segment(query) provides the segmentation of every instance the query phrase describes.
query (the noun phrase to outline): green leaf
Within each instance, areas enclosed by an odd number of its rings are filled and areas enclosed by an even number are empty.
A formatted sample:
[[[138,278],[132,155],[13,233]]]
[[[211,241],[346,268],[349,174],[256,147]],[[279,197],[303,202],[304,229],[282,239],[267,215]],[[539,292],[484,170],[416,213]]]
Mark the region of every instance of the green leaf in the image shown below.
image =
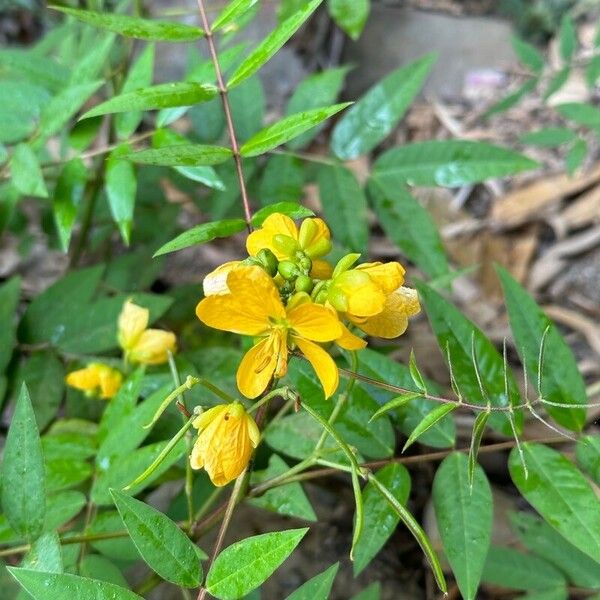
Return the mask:
[[[353,596],[351,600],[380,600],[381,596],[381,588],[380,583],[376,581],[371,584],[354,596]]]
[[[53,531],[59,528],[79,514],[87,502],[85,495],[80,492],[72,490],[68,490],[49,495],[47,500],[46,511],[44,526],[44,532]]]
[[[559,587],[564,587],[565,581],[561,573],[548,562],[536,556],[526,554],[510,548],[492,546],[489,551],[485,565],[482,579],[486,582],[505,588],[527,590],[549,590]]]
[[[94,503],[100,505],[111,505],[110,488],[121,489],[129,484],[149,466],[150,466],[167,445],[169,441],[159,442],[145,446],[126,455],[116,458],[108,470],[100,473],[92,485],[91,498]],[[182,439],[166,458],[148,478],[128,490],[129,495],[135,495],[150,485],[176,462],[186,451],[186,442]]]
[[[125,94],[133,92],[140,89],[146,88],[151,85],[153,76],[155,48],[154,44],[148,44],[130,68],[121,89],[121,94]],[[119,113],[115,118],[114,123],[116,134],[119,139],[126,139],[134,133],[142,120],[143,116],[142,111],[133,111],[131,112]]]
[[[180,144],[176,145],[163,147],[156,149],[149,149],[131,153],[122,157],[136,163],[163,166],[193,166],[213,165],[221,163],[225,161],[232,156],[232,151],[228,148],[217,146],[213,146],[194,144]]]
[[[281,48],[311,15],[316,9],[321,4],[322,0],[312,0],[305,4],[303,8],[292,15],[275,28],[244,60],[233,73],[228,82],[227,87],[232,88],[255,73]]]
[[[562,127],[548,127],[521,135],[519,139],[524,144],[530,144],[542,147],[556,147],[574,141],[577,136],[572,130]]]
[[[573,121],[580,125],[593,128],[600,127],[600,109],[588,103],[576,102],[571,103],[566,103],[558,105],[555,108],[560,115],[566,119]]]
[[[232,0],[219,14],[212,24],[211,29],[213,33],[235,22],[240,17],[243,15],[257,4],[258,0]]]
[[[165,515],[153,508],[116,490],[111,490],[111,494],[125,526],[144,561],[161,577],[177,585],[189,588],[197,587],[203,579],[202,570],[195,546],[179,527]]]
[[[29,551],[25,556],[21,564],[22,567],[30,570],[51,573],[63,573],[63,565],[60,541],[57,533],[53,531],[44,533],[34,542],[33,542]]]
[[[319,169],[318,178],[320,197],[324,215],[337,241],[349,248],[361,253],[366,252],[369,233],[367,218],[367,202],[363,191],[354,174],[348,169],[342,166],[334,166],[324,165]]]
[[[402,450],[402,453],[423,434],[451,412],[457,408],[457,404],[452,404],[448,403],[437,407],[427,414],[423,419],[411,433]]]
[[[548,84],[543,96],[544,101],[546,101],[554,94],[562,88],[569,78],[570,74],[570,67],[565,67],[554,75]]]
[[[534,90],[539,82],[538,78],[534,78],[526,81],[514,91],[498,101],[488,108],[483,115],[483,118],[488,118],[492,116],[506,111],[519,103],[526,95]]]
[[[33,134],[37,126],[43,106],[48,103],[50,96],[47,90],[39,85],[35,85],[26,81],[13,81],[3,78],[2,85],[0,89],[0,142],[13,143],[23,140]],[[0,51],[0,68],[4,71],[2,63],[2,54]]]
[[[49,492],[55,492],[79,485],[90,478],[93,472],[92,466],[86,461],[64,458],[45,460],[45,465],[46,487]]]
[[[600,589],[600,571],[596,562],[575,548],[545,522],[529,513],[520,512],[509,514],[512,526],[524,545],[532,552],[551,563],[567,575],[569,582],[576,586],[585,588]]]
[[[201,183],[210,188],[222,191],[226,189],[224,182],[221,179],[213,168],[209,166],[181,166],[173,168],[187,179]]]
[[[100,512],[85,531],[88,535],[107,534],[107,539],[102,539],[90,542],[90,545],[96,550],[107,557],[119,560],[130,561],[140,560],[139,554],[135,546],[128,535],[110,538],[110,536],[123,531],[123,524],[118,512],[110,510]]]
[[[79,573],[87,578],[95,579],[124,587],[129,586],[121,571],[117,566],[106,558],[96,554],[86,554],[80,562]]]
[[[298,219],[315,216],[315,214],[312,210],[294,202],[278,202],[278,203],[267,206],[255,212],[250,223],[255,227],[261,227],[266,218],[273,213],[279,213],[284,214],[293,219]]]
[[[579,439],[576,446],[576,456],[578,465],[586,472],[597,485],[600,485],[600,436],[588,435]]]
[[[572,352],[555,326],[539,307],[534,300],[512,277],[506,270],[497,265],[496,269],[502,284],[511,327],[521,360],[526,366],[529,377],[536,386],[537,391],[546,401],[567,405],[563,408],[545,404],[545,408],[555,421],[572,431],[581,431],[585,423],[586,408],[569,408],[569,405],[585,405],[587,401],[585,385]],[[546,341],[541,375],[539,371],[539,355],[542,342]]]
[[[293,551],[307,532],[309,528],[301,528],[269,533],[246,538],[226,548],[218,555],[213,563],[207,576],[205,586],[210,594],[222,600],[235,600],[244,596],[262,584],[287,558]]]
[[[21,281],[20,277],[14,276],[0,286],[0,374],[4,372],[10,361],[16,341],[15,331],[16,313],[20,295]],[[2,398],[0,397],[0,403]]]
[[[511,40],[513,49],[519,60],[522,65],[528,68],[536,74],[540,74],[543,69],[545,62],[543,55],[531,44],[514,35]]]
[[[104,66],[110,66],[110,55],[115,39],[115,34],[108,32],[101,32],[89,38],[89,48],[87,52],[84,52],[74,65],[71,73],[70,84],[75,84],[98,79]]]
[[[266,99],[263,85],[258,75],[254,75],[239,86],[230,91],[228,95],[235,130],[238,142],[243,143],[262,129],[266,110]]]
[[[32,51],[19,49],[4,49],[0,51],[0,63],[3,73],[11,74],[26,78],[31,83],[38,84],[52,91],[57,91],[64,87],[67,83],[69,78],[69,69],[51,59],[40,55]]]
[[[183,249],[195,245],[206,243],[215,239],[229,237],[241,231],[247,226],[243,219],[228,219],[226,220],[216,221],[199,225],[181,234],[160,248],[155,252],[154,257]]]
[[[600,513],[597,509],[598,502],[595,492],[582,474],[565,456],[550,448],[539,444],[526,443],[521,446],[529,473],[527,477],[515,448],[510,454],[509,467],[512,480],[526,500],[539,512],[546,522],[559,532],[563,537],[581,551],[600,564]]]
[[[81,159],[76,158],[67,162],[60,173],[57,180],[53,195],[53,202],[52,206],[56,227],[63,252],[67,252],[69,247],[73,227],[76,219],[79,206],[83,198],[87,177],[87,169]]]
[[[29,145],[23,143],[16,146],[13,153],[10,164],[12,181],[16,189],[24,195],[47,198],[48,194],[43,175],[37,158],[33,150]]]
[[[477,465],[472,488],[468,479],[468,459],[463,453],[453,452],[440,465],[435,476],[432,491],[435,514],[445,554],[450,564],[463,598],[467,600],[475,600],[490,543],[493,518],[493,502],[491,490],[484,471]]]
[[[596,55],[590,59],[585,71],[586,80],[589,88],[593,88],[597,82],[600,77],[600,55]]]
[[[32,541],[42,533],[46,508],[44,463],[40,439],[27,387],[23,385],[20,392],[7,436],[4,448],[1,475],[2,486],[0,494],[3,511],[12,528],[20,535]]]
[[[17,374],[17,389],[20,389],[22,384],[26,384],[32,399],[32,403],[37,424],[40,430],[44,429],[56,415],[63,397],[65,372],[62,362],[52,350],[44,350],[33,353],[23,362],[19,366]]]
[[[310,579],[288,596],[285,600],[328,600],[331,589],[339,568],[339,562],[334,564],[324,571]]]
[[[337,157],[343,160],[350,160],[367,153],[380,143],[396,126],[422,87],[435,61],[435,55],[430,54],[408,65],[394,71],[373,87],[352,107],[336,125],[333,131],[331,142],[331,149]]]
[[[559,48],[561,57],[564,63],[568,63],[572,60],[577,44],[577,35],[572,18],[568,14],[564,14],[561,21],[559,33]]]
[[[149,20],[130,16],[80,10],[61,6],[52,6],[51,8],[73,17],[95,27],[106,29],[127,37],[152,41],[179,42],[186,42],[193,41],[203,36],[204,32],[199,28],[175,22]]]
[[[477,459],[482,438],[486,428],[491,412],[486,411],[479,413],[474,421],[468,458],[468,474],[469,484],[472,488],[474,482],[475,470],[477,463]]]
[[[580,138],[573,143],[565,158],[566,167],[569,174],[573,176],[575,173],[583,163],[586,157],[588,148],[587,143],[584,139]]]
[[[461,140],[434,141],[412,143],[386,151],[375,163],[372,177],[387,188],[406,184],[420,186],[434,186],[457,187],[517,173],[522,171],[536,168],[538,163],[513,151],[486,143]]]
[[[218,91],[216,87],[210,84],[204,84],[192,82],[172,82],[149,87],[118,95],[96,106],[81,117],[83,119],[106,114],[128,112],[135,110],[143,111],[182,106],[189,106],[210,100],[217,95]]]
[[[126,155],[129,150],[129,145],[122,145],[111,152],[106,161],[105,189],[112,217],[119,229],[122,239],[129,246],[137,188],[137,182],[135,170],[132,164],[125,160],[121,160],[121,157]]]
[[[41,440],[44,456],[48,460],[63,458],[84,460],[93,456],[96,452],[96,446],[95,439],[89,435],[74,431],[72,432],[56,433],[50,432],[43,436]]]
[[[404,185],[394,186],[384,185],[377,179],[371,179],[367,188],[373,207],[386,234],[398,247],[405,255],[431,277],[441,277],[449,273],[449,264],[438,229],[429,213],[410,193]]]
[[[289,115],[331,104],[335,102],[342,88],[345,77],[349,70],[348,66],[325,70],[312,75],[303,80],[295,89],[286,107],[285,114]],[[288,142],[288,146],[293,149],[300,149],[308,145],[313,138],[321,131],[324,125],[321,124]]]
[[[300,483],[293,482],[269,490],[257,498],[251,498],[248,502],[254,506],[285,515],[316,522],[317,517]],[[288,471],[289,467],[282,458],[274,453],[269,459],[268,469],[252,472],[251,485],[260,484]]]
[[[8,567],[9,572],[30,595],[36,600],[47,600],[51,598],[67,598],[72,597],[75,590],[77,600],[143,600],[141,597],[127,589],[113,584],[69,574],[46,573],[12,567]]]
[[[299,158],[285,154],[281,155],[277,154],[269,157],[260,182],[258,190],[261,205],[266,206],[276,204],[282,200],[297,203],[301,202],[304,196],[305,171],[303,163]]]
[[[459,310],[431,287],[423,283],[417,283],[417,288],[443,355],[451,368],[457,385],[461,393],[471,402],[485,406],[488,402],[495,407],[507,407],[511,404],[516,405],[521,403],[520,392],[512,372],[505,364],[504,359],[484,333]],[[498,431],[506,435],[512,435],[512,428],[506,416],[499,413],[490,415],[490,425]],[[517,412],[514,416],[518,433],[522,428],[523,420],[522,413]]]
[[[51,101],[47,104],[42,112],[38,129],[39,135],[35,142],[40,144],[63,129],[69,121],[103,83],[102,81],[94,81],[71,86],[66,88],[53,97]]]
[[[355,577],[359,575],[379,552],[393,533],[400,520],[399,516],[382,496],[373,483],[369,482],[363,490],[364,520],[363,534],[354,550],[353,572]],[[410,475],[405,467],[397,463],[392,463],[377,471],[376,477],[401,504],[406,504],[409,495],[411,484]]]
[[[283,144],[339,112],[352,103],[343,103],[330,106],[306,111],[288,116],[260,131],[241,146],[240,150],[241,156],[251,157],[263,154]]]
[[[353,40],[357,40],[362,32],[367,20],[370,10],[370,0],[329,0],[328,7],[329,12],[338,26],[350,36]]]
[[[411,392],[399,396],[387,402],[379,409],[374,413],[370,420],[373,420],[377,418],[386,413],[401,407],[413,400],[417,398],[421,398],[422,394],[418,392]]]

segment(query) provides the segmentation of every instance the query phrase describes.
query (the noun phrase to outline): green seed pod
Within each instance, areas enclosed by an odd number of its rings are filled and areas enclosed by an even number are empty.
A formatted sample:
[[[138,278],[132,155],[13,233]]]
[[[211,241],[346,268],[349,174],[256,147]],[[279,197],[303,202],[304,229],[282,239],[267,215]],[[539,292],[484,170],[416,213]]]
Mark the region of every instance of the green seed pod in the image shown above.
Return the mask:
[[[278,270],[278,261],[276,257],[270,249],[263,248],[259,251],[256,257],[261,264],[264,269],[271,277],[275,276]]]
[[[294,279],[301,274],[296,264],[290,261],[285,260],[278,263],[278,271],[282,277],[288,281]]]
[[[303,292],[310,293],[312,290],[314,285],[312,280],[309,276],[305,275],[299,275],[295,282],[295,290],[298,292]]]

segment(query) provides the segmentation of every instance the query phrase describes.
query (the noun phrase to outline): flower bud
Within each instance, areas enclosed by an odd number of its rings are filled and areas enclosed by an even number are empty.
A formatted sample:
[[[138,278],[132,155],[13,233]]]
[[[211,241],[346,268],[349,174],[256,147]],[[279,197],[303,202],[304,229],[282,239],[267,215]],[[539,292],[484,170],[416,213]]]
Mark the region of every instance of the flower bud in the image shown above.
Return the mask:
[[[332,247],[331,240],[322,238],[308,248],[306,249],[306,253],[309,257],[314,258],[318,257],[323,256],[329,253]]]
[[[278,261],[276,257],[272,251],[266,248],[260,250],[256,257],[260,263],[260,265],[272,278],[276,275],[278,268]]]
[[[327,299],[330,304],[339,312],[347,312],[348,308],[348,300],[342,289],[332,285],[328,292]]]
[[[299,263],[298,263],[301,269],[307,273],[309,273],[312,267],[312,260],[307,256],[303,256],[305,257],[300,258]]]
[[[299,275],[295,282],[295,290],[298,292],[303,292],[310,293],[314,287],[312,279],[306,275]]]
[[[354,264],[360,257],[360,253],[351,253],[353,254],[348,254],[341,258],[336,265],[333,273],[331,278],[335,278],[335,277],[351,268]]]
[[[278,267],[278,271],[284,279],[289,280],[296,278],[297,276],[301,274],[296,264],[290,261],[284,260],[279,263]]]
[[[277,234],[273,236],[273,244],[274,248],[286,256],[293,256],[299,249],[298,242],[291,237],[287,235],[283,234]]]
[[[311,244],[311,243],[318,234],[318,228],[317,224],[314,219],[305,219],[302,223],[299,230],[299,243],[301,247],[307,249]]]

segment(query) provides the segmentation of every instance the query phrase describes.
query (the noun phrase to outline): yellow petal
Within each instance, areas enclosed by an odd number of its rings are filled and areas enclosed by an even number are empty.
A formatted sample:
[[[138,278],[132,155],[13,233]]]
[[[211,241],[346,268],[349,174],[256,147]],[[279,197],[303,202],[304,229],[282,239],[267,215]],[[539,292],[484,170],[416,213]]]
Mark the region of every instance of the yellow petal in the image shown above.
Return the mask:
[[[287,319],[292,329],[301,337],[314,341],[325,342],[334,340],[342,335],[342,327],[336,314],[324,306],[311,303],[305,303],[291,309],[287,314]]]
[[[336,344],[345,349],[353,351],[356,350],[361,350],[367,346],[367,341],[357,336],[350,331],[346,326],[342,324],[343,332],[341,336],[335,340]]]
[[[193,421],[192,426],[200,432],[201,432],[212,422],[216,419],[220,417],[222,413],[228,411],[228,405],[221,404],[211,408],[203,412]]]
[[[321,259],[317,259],[312,262],[312,267],[310,272],[310,276],[315,279],[319,279],[324,280],[330,279],[333,272],[333,267],[325,260]]]
[[[301,249],[305,251],[312,259],[327,254],[331,248],[329,228],[323,220],[319,218],[310,218],[303,221],[300,228],[298,238]]]
[[[126,351],[130,349],[135,345],[142,333],[147,327],[149,319],[149,310],[134,304],[131,300],[127,300],[123,307],[118,320],[118,340],[121,347]]]
[[[416,290],[410,288],[402,287],[388,296],[384,309],[381,313],[373,317],[370,317],[362,323],[357,324],[360,328],[368,334],[373,336],[387,339],[391,339],[400,336],[405,332],[408,325],[408,317],[415,315],[420,311],[420,306]]]
[[[123,377],[121,373],[115,369],[107,367],[99,373],[100,398],[105,399],[109,399],[115,397],[121,386]]]
[[[240,265],[240,261],[229,261],[229,262],[222,264],[206,276],[203,281],[203,290],[205,296],[218,295],[229,293],[230,291],[227,285],[227,278],[230,271]]]
[[[134,346],[129,352],[127,357],[131,362],[140,364],[153,365],[162,364],[168,361],[168,352],[174,353],[176,349],[176,336],[171,332],[154,329],[147,329],[142,334]]]
[[[386,295],[393,292],[399,288],[404,281],[404,277],[405,269],[397,262],[389,262],[385,263],[377,262],[372,263],[366,263],[358,266],[356,269],[367,273],[371,278],[382,290]]]
[[[256,256],[261,249],[266,248],[272,251],[279,260],[283,259],[287,256],[273,245],[273,237],[278,234],[288,236],[296,240],[298,239],[298,230],[293,220],[288,216],[278,213],[273,213],[266,218],[261,228],[249,234],[246,243],[247,252],[251,256]]]
[[[246,416],[248,433],[251,444],[253,448],[257,447],[260,441],[260,431],[253,417],[247,414]]]
[[[252,399],[258,396],[266,389],[274,374],[278,363],[278,356],[273,350],[273,341],[270,336],[251,348],[244,356],[238,368],[236,378],[238,388],[242,394],[248,398]]]
[[[231,271],[228,276],[227,283],[231,293],[217,296],[210,296],[204,299],[197,305],[196,314],[201,321],[211,327],[239,334],[255,336],[263,333],[270,328],[270,318],[281,319],[285,317],[285,310],[282,304],[277,287],[267,273],[260,267],[252,266],[250,267],[240,267]]]
[[[299,337],[293,337],[293,340],[313,367],[320,381],[325,393],[325,397],[328,398],[334,394],[339,384],[339,375],[337,366],[329,354],[319,346],[312,342]]]
[[[346,303],[344,311],[351,315],[359,317],[366,317],[375,315],[382,311],[385,304],[386,295],[379,286],[368,274],[358,270],[351,270],[343,273],[336,277],[334,281],[334,285],[330,288],[330,297],[335,300],[335,294],[340,293],[345,297]]]
[[[74,371],[68,374],[65,379],[66,383],[70,386],[76,389],[87,392],[94,391],[100,384],[100,377],[98,369],[93,366],[95,365],[90,365],[85,368]]]

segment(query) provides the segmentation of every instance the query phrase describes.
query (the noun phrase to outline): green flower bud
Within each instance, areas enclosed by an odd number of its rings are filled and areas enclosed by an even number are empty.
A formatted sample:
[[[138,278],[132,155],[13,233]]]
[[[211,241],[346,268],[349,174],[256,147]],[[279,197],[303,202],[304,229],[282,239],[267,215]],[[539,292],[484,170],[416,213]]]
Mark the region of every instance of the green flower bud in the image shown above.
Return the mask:
[[[304,257],[300,259],[298,264],[301,269],[307,273],[309,273],[312,267],[312,261],[308,256],[304,256]]]
[[[299,249],[298,242],[291,237],[287,235],[281,234],[277,234],[273,236],[273,244],[278,251],[287,256],[294,256]]]
[[[329,253],[332,247],[331,241],[327,239],[322,238],[317,242],[311,245],[310,247],[306,249],[306,253],[309,257],[314,258],[323,256]]]
[[[276,257],[271,250],[266,248],[260,250],[256,257],[259,262],[266,272],[272,277],[276,275],[278,268],[278,261]]]
[[[295,278],[301,274],[296,264],[290,261],[285,260],[278,263],[278,271],[282,277],[288,281]]]
[[[327,299],[332,306],[339,312],[346,312],[348,309],[348,301],[346,296],[342,290],[335,286],[332,286],[328,292]]]
[[[299,243],[302,248],[307,248],[310,244],[313,239],[318,233],[318,227],[314,220],[315,219],[305,219],[302,223],[300,227],[299,234]]]
[[[332,275],[332,279],[351,268],[361,256],[359,253],[351,253],[353,254],[348,254],[341,258],[336,265]]]
[[[303,292],[310,293],[314,287],[312,279],[306,275],[299,275],[295,282],[295,290],[298,292]]]

